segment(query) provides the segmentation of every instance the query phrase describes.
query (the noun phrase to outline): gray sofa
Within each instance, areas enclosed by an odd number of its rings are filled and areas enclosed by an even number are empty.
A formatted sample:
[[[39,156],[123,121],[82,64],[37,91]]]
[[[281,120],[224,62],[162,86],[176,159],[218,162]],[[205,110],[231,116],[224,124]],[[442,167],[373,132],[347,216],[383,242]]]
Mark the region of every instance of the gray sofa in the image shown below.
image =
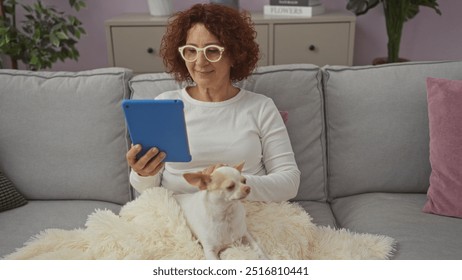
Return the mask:
[[[353,231],[388,235],[398,241],[394,259],[462,259],[462,219],[423,213],[422,208],[425,203],[431,169],[429,161],[429,138],[425,78],[429,76],[462,80],[462,62],[423,62],[357,67],[326,66],[321,68],[313,65],[299,64],[261,67],[248,80],[241,82],[239,86],[270,96],[281,111],[288,111],[287,125],[298,165],[302,173],[299,193],[294,200],[305,208],[317,224],[349,229]],[[47,228],[71,229],[84,226],[87,216],[97,208],[106,208],[116,212],[134,196],[128,181],[129,169],[125,161],[125,153],[129,145],[120,103],[125,98],[153,98],[161,92],[180,87],[166,73],[133,75],[129,69],[109,68],[75,73],[65,72],[37,72],[0,70],[0,169],[29,202],[24,206],[0,212],[0,257],[12,252],[32,236]]]

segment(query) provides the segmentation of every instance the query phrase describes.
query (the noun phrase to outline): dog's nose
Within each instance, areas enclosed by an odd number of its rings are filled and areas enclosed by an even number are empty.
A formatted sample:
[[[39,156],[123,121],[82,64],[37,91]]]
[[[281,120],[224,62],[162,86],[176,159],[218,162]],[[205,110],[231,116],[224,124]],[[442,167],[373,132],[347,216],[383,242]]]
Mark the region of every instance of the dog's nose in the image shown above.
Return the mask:
[[[249,194],[251,190],[252,189],[248,186],[242,186],[242,191],[247,194]]]

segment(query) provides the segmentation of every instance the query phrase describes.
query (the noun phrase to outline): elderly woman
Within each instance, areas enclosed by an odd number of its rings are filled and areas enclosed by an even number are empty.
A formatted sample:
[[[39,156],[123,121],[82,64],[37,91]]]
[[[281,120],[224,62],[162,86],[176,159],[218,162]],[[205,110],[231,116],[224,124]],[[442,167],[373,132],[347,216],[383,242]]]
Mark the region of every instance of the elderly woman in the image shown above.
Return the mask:
[[[185,11],[179,12],[173,16],[162,41],[161,52],[167,71],[179,82],[187,81],[190,85],[182,89],[162,93],[156,99],[181,99],[184,103],[184,108],[192,161],[185,163],[161,162],[166,155],[155,148],[148,151],[137,160],[136,155],[142,150],[138,144],[134,146],[126,153],[127,160],[132,169],[130,179],[132,185],[139,193],[150,187],[162,186],[176,193],[196,192],[198,189],[188,184],[181,175],[193,171],[212,172],[213,168],[206,167],[221,164],[235,164],[245,161],[244,174],[247,184],[253,188],[247,199],[257,201],[283,201],[293,198],[297,194],[300,178],[300,172],[297,167],[287,131],[279,112],[272,100],[265,96],[236,87],[233,83],[247,78],[255,68],[259,57],[259,49],[255,39],[256,33],[249,15],[225,6],[214,4],[198,4]]]

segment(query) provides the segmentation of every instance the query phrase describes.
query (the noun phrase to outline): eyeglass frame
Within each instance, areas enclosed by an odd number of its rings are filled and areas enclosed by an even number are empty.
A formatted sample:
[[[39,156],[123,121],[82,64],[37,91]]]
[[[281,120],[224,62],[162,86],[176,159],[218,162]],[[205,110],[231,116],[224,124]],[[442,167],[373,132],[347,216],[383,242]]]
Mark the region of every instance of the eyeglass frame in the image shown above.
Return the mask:
[[[203,52],[204,56],[208,62],[214,63],[220,61],[223,55],[223,53],[225,50],[225,48],[217,45],[209,45],[205,47],[201,48],[191,45],[185,45],[180,47],[179,46],[178,50],[180,54],[184,61],[189,62],[193,62],[197,61],[200,52]],[[216,60],[210,60],[207,56],[205,52],[208,48],[212,48],[211,47],[217,48],[218,49],[220,53],[220,57]],[[196,56],[197,57],[193,60],[188,60],[184,57],[183,50],[187,47],[189,47],[194,48],[197,53]]]

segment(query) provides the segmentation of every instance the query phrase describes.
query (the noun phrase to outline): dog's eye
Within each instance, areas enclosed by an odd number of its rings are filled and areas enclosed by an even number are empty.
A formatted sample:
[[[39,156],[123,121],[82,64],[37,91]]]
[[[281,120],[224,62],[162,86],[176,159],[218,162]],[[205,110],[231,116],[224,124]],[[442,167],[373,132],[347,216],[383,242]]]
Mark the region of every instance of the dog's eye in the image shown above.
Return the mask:
[[[235,184],[233,183],[231,184],[227,187],[225,188],[229,191],[230,191],[234,190],[235,186]]]
[[[241,181],[241,183],[246,184],[246,178],[242,178]]]

